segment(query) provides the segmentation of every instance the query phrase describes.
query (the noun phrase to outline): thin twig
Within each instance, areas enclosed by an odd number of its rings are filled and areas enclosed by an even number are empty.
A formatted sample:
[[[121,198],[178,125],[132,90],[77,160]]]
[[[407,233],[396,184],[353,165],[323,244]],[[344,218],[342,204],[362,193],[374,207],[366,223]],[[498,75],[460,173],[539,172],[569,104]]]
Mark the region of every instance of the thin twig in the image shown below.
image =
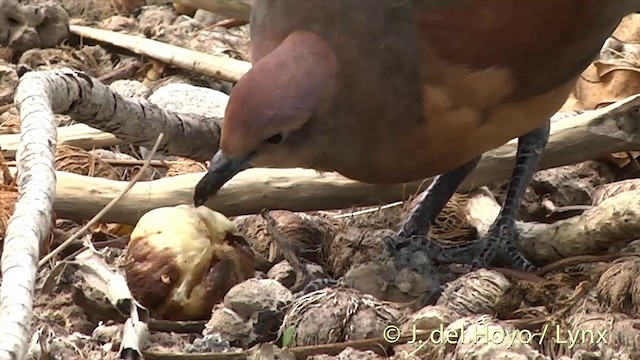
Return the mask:
[[[390,208],[395,207],[402,205],[405,201],[399,201],[381,206],[370,208],[352,212],[341,214],[336,215],[332,216],[336,219],[340,219],[343,218],[356,216],[363,215]]]
[[[291,288],[291,291],[297,292],[303,289],[310,281],[310,276],[306,268],[298,258],[293,249],[292,244],[295,240],[294,239],[286,238],[277,230],[275,219],[270,214],[268,210],[262,210],[261,215],[266,222],[267,230],[268,234],[271,235],[276,242],[278,244],[283,257],[287,260],[297,276],[294,284]]]
[[[543,267],[536,272],[536,275],[543,276],[553,271],[560,270],[567,267],[584,263],[609,262],[623,257],[640,256],[640,253],[636,252],[630,253],[616,253],[600,255],[582,255],[569,257],[562,259],[556,261]]]
[[[149,157],[142,167],[140,171],[136,174],[122,191],[85,225],[73,235],[39,261],[38,267],[42,266],[70,245],[92,226],[98,222],[118,201],[120,201],[141,178],[148,167],[152,157],[157,150],[164,135],[163,133],[160,133],[153,147],[150,152]]]

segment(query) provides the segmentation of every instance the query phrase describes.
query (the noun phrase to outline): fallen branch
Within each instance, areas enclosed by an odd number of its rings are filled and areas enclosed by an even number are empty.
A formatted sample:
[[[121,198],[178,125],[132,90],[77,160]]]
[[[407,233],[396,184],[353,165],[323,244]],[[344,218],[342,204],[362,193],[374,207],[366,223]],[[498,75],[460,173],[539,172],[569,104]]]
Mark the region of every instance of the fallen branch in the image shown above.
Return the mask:
[[[17,153],[19,194],[15,209],[7,225],[1,262],[2,282],[0,289],[0,360],[22,359],[25,355],[30,337],[33,301],[33,295],[40,244],[48,235],[52,218],[52,204],[55,197],[56,178],[53,165],[55,152],[56,132],[55,122],[48,119],[53,119],[51,103],[48,99],[46,89],[30,89],[37,95],[24,98],[17,104],[19,111],[23,105],[37,111],[21,114],[21,143]]]
[[[287,209],[293,211],[311,211],[383,204],[405,199],[409,195],[428,185],[429,181],[420,181],[406,184],[380,185],[366,184],[350,180],[335,173],[319,174],[315,171],[304,169],[248,169],[237,175],[228,183],[206,205],[228,216],[257,213],[264,209]],[[557,121],[553,123],[549,144],[542,158],[539,169],[543,169],[575,163],[596,158],[609,152],[640,149],[640,129],[635,127],[640,96],[635,96],[599,110],[592,111]],[[141,215],[154,208],[192,202],[193,188],[204,174],[194,173],[135,184],[127,196],[105,215],[103,221],[134,224]],[[53,207],[59,216],[75,219],[86,219],[96,215],[127,183],[58,172],[57,196]],[[461,188],[462,192],[508,178],[514,165],[517,142],[511,141],[503,146],[485,154],[478,167]]]
[[[172,2],[191,8],[206,10],[219,15],[234,19],[249,21],[250,19],[250,15],[253,4],[253,0],[179,0],[175,0]]]
[[[580,215],[548,224],[532,222],[517,222],[519,242],[526,254],[539,261],[548,263],[576,256],[590,254],[598,254],[602,256],[602,252],[637,239],[640,232],[640,190],[634,190],[618,194],[607,199]],[[467,206],[468,218],[471,225],[476,228],[480,236],[485,234],[500,212],[500,206],[489,192],[479,188],[470,194]],[[606,255],[601,259],[595,261],[605,261]],[[619,253],[611,256],[620,257]],[[585,262],[591,261],[587,256]]]
[[[81,72],[68,69],[26,73],[20,80],[16,93],[15,101],[18,106],[21,117],[36,112],[42,112],[41,108],[34,108],[31,104],[44,104],[48,113],[68,114],[72,119],[85,123],[93,128],[113,133],[121,142],[151,148],[160,133],[165,135],[159,148],[162,153],[185,157],[197,160],[209,160],[217,150],[221,118],[172,112],[164,110],[147,100],[128,98],[116,93],[103,83]],[[46,125],[37,124],[33,126],[48,126],[55,123],[53,116],[41,114],[41,121],[47,121]],[[215,91],[208,88],[202,91]]]
[[[227,81],[236,82],[251,68],[251,63],[235,59],[211,55],[187,49],[138,36],[129,35],[111,31],[76,25],[70,25],[70,31],[78,36],[111,44],[131,51],[137,54],[153,58],[174,66],[187,70],[207,75]]]
[[[536,258],[552,261],[573,255],[584,254],[593,254],[610,249],[617,245],[637,239],[640,232],[640,191],[631,191],[616,195],[603,201],[595,207],[586,211],[581,215],[558,221],[552,224],[541,226],[542,224],[521,229],[521,243],[525,251],[535,254]]]
[[[112,166],[121,167],[135,167],[144,165],[147,160],[126,159],[115,159],[101,158],[101,161]],[[172,165],[177,164],[185,164],[185,161],[154,160],[149,162],[149,166],[154,167],[162,168],[166,168]],[[4,164],[12,170],[16,165],[16,161],[5,161]]]
[[[124,141],[109,133],[98,130],[84,124],[75,124],[68,126],[62,126],[57,129],[57,141],[58,145],[65,145],[78,147],[86,150],[90,150],[94,148],[100,148],[124,144]],[[14,158],[18,149],[21,145],[21,134],[8,134],[6,135],[0,135],[0,143],[5,159],[9,159]]]

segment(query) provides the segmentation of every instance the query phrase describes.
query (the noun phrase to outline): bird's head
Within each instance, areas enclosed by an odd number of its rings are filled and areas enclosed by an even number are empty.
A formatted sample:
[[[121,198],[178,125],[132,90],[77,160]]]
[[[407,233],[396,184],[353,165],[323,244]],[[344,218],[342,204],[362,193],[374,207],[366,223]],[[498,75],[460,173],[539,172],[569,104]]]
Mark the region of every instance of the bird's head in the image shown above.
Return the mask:
[[[296,156],[294,152],[278,151],[291,143],[313,116],[325,110],[330,104],[336,92],[338,62],[333,50],[324,40],[317,35],[309,32],[293,32],[277,48],[257,62],[240,80],[232,90],[225,112],[225,118],[222,126],[219,150],[213,158],[207,173],[195,187],[194,200],[196,206],[202,205],[228,181],[239,172],[251,167],[257,160],[259,165],[278,167],[284,161],[283,156]]]

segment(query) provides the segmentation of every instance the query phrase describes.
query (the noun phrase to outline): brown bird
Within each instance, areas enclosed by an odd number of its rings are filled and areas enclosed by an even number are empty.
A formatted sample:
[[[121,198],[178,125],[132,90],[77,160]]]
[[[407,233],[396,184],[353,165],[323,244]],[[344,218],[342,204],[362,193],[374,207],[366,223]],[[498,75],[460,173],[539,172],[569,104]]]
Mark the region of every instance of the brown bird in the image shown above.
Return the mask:
[[[623,17],[639,8],[639,0],[337,0],[257,0],[251,14],[252,68],[233,88],[226,110],[218,153],[214,156],[209,171],[196,186],[194,197],[196,207],[203,204],[237,173],[249,167],[299,167],[338,172],[349,178],[368,183],[392,183],[407,182],[438,175],[390,245],[398,257],[414,256],[414,249],[432,249],[421,237],[459,186],[476,166],[482,154],[518,137],[519,141],[515,167],[502,211],[487,236],[475,243],[474,267],[485,267],[498,257],[506,258],[516,268],[531,270],[536,267],[522,255],[514,240],[516,213],[548,139],[550,117],[563,105],[581,72],[589,65]]]

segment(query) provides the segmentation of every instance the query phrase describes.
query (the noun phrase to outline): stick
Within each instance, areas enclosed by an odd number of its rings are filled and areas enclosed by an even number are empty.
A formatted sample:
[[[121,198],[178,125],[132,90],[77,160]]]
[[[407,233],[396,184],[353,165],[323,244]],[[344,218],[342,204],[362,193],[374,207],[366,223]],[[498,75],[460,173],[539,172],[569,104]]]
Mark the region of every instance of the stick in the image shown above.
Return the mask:
[[[616,245],[625,244],[636,239],[640,229],[640,219],[637,215],[640,211],[640,190],[632,190],[608,198],[596,206],[579,215],[549,224],[530,222],[517,222],[519,237],[518,241],[524,252],[532,258],[546,263],[559,262],[537,274],[541,276],[550,271],[574,264],[578,261],[582,263],[596,261],[608,261],[607,256],[620,257],[620,254],[610,254],[599,259],[584,257],[577,259],[567,259],[571,257],[589,254],[599,254]],[[470,194],[467,206],[469,223],[478,231],[479,236],[484,235],[495,220],[500,211],[500,206],[491,195],[479,189]],[[639,254],[628,254],[632,256]]]
[[[42,116],[42,123],[34,126],[56,126],[52,113],[61,113],[69,115],[74,120],[103,131],[108,131],[125,143],[148,148],[152,147],[160,133],[164,134],[163,141],[158,150],[164,153],[202,161],[210,160],[218,149],[221,117],[173,112],[164,110],[146,99],[133,99],[119,94],[97,80],[80,72],[66,68],[54,70],[28,73],[22,77],[16,91],[15,101],[20,104],[21,119],[35,112]],[[44,105],[47,110],[43,111],[37,106]],[[22,141],[29,142],[29,138],[21,138]]]
[[[134,36],[111,31],[76,25],[70,25],[70,31],[79,36],[111,44],[131,51],[137,54],[147,56],[161,61],[168,64],[184,69],[197,72],[227,81],[236,82],[251,68],[251,63],[230,58],[215,56],[187,49],[138,36]]]
[[[112,159],[102,158],[101,161],[107,164],[118,167],[132,167],[141,166],[145,164],[147,160],[125,159]],[[184,161],[153,160],[149,162],[150,166],[163,168],[167,168],[171,165],[185,163]],[[9,167],[15,167],[18,163],[15,161],[7,161],[3,163]]]

